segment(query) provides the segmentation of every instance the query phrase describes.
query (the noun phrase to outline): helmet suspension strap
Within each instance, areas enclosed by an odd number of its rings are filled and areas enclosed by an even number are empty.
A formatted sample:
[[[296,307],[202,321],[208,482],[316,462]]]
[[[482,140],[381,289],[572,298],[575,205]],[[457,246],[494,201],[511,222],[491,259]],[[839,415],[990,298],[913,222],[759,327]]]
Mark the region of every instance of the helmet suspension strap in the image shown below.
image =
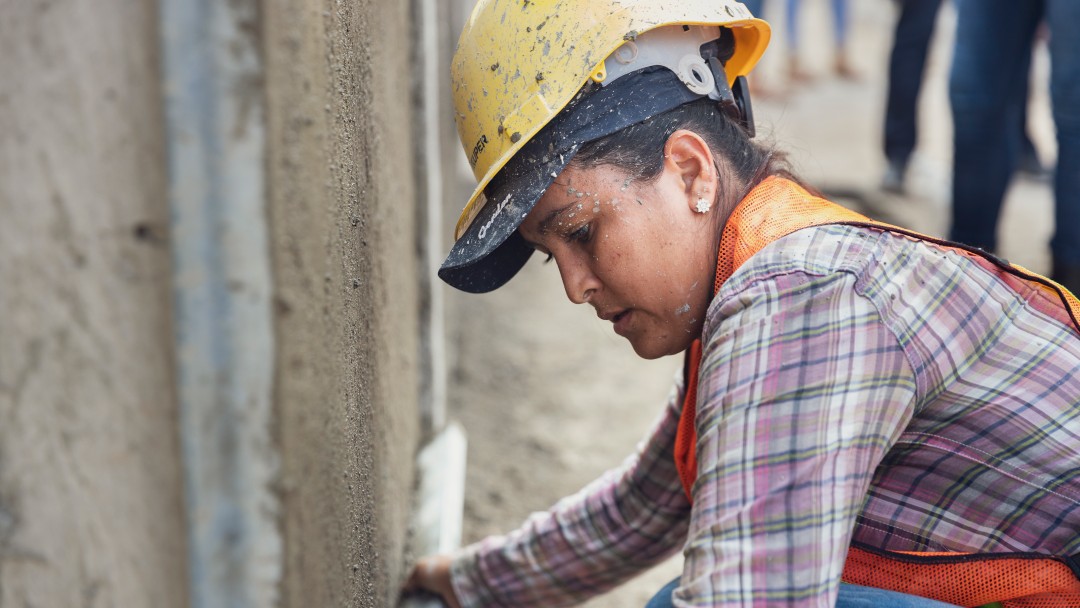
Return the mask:
[[[714,56],[709,56],[707,61],[716,84],[716,92],[719,97],[718,105],[723,112],[743,128],[751,139],[756,135],[748,84],[745,76],[737,77],[732,87],[728,86],[726,73],[720,60]]]

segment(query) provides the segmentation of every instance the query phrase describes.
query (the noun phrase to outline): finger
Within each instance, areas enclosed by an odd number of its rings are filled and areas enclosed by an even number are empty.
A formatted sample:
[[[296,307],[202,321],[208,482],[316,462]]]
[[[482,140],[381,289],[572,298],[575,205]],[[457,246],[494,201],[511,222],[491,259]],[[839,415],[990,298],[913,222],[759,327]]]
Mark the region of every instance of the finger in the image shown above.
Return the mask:
[[[412,568],[403,586],[404,590],[426,589],[437,593],[442,591],[443,578],[448,583],[449,573],[448,563],[444,566],[442,562],[442,556],[426,556],[419,559]]]

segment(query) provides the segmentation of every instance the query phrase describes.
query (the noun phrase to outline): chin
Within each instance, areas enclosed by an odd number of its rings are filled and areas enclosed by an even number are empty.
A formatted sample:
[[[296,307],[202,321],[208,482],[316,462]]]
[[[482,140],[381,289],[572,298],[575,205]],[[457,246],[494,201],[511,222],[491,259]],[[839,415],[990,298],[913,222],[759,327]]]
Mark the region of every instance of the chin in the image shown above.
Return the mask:
[[[701,336],[698,334],[681,332],[674,336],[668,333],[658,336],[654,335],[650,336],[646,331],[633,337],[626,337],[636,354],[643,359],[650,360],[658,359],[666,356],[680,354],[689,349],[695,338]]]
[[[631,340],[631,345],[637,355],[643,359],[650,360],[654,360],[666,356],[682,352],[686,347],[679,348],[664,344],[660,344],[643,340]]]

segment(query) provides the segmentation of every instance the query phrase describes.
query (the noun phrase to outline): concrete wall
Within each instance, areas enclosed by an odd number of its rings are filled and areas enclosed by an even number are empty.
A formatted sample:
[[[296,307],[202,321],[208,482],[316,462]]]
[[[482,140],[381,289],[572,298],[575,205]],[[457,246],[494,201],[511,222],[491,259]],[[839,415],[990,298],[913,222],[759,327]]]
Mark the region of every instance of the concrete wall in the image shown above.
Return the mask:
[[[0,1],[0,338],[0,606],[184,606],[190,604],[185,497],[177,395],[174,329],[167,172],[158,6],[153,0]],[[421,365],[422,261],[415,139],[413,17],[408,0],[261,0],[257,19],[238,24],[255,30],[262,52],[262,76],[254,81],[265,117],[265,184],[273,294],[273,471],[283,561],[277,594],[283,606],[392,606],[403,568],[420,420]]]
[[[407,1],[266,0],[264,17],[269,123],[271,224],[277,298],[278,371],[277,394],[283,462],[282,493],[286,557],[283,599],[287,606],[391,606],[401,572],[418,424],[418,254],[416,244],[416,201],[411,99],[411,23]]]
[[[60,0],[36,3],[8,0],[0,3],[0,244],[0,606],[186,606],[186,548],[173,375],[169,238],[156,20],[153,3],[118,0]]]

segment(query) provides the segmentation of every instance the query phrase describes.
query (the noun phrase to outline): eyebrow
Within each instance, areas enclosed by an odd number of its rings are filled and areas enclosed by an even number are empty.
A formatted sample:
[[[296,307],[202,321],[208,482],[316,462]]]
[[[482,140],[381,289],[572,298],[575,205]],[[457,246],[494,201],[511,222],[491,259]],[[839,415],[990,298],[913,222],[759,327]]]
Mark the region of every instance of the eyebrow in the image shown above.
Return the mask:
[[[557,219],[562,214],[576,203],[572,202],[563,207],[550,211],[538,225],[538,231],[541,236],[546,235],[551,227],[551,223]],[[541,250],[541,246],[527,239],[522,235],[523,240],[534,249]]]
[[[551,211],[545,217],[539,224],[538,228],[541,235],[547,234],[552,222],[576,204],[576,201],[572,201],[565,206]]]

